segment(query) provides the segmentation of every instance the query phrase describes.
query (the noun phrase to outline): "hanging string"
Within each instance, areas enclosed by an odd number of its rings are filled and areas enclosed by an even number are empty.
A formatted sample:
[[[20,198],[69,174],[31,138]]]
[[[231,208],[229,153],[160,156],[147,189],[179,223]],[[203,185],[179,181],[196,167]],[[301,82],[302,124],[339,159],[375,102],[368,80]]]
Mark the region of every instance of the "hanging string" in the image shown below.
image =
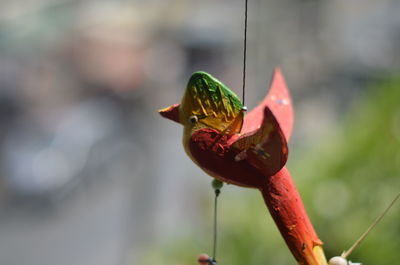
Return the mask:
[[[243,78],[242,97],[242,102],[244,106],[245,104],[245,95],[246,77],[246,70],[247,44],[247,32],[248,8],[248,0],[245,0],[245,15],[244,32],[243,59]]]
[[[212,256],[213,260],[216,260],[217,248],[217,227],[218,229],[217,222],[217,207],[218,197],[220,193],[220,190],[218,189],[215,190],[214,207],[214,213],[213,230],[213,249]]]
[[[214,179],[212,182],[212,186],[214,190],[215,194],[214,201],[214,209],[213,232],[213,247],[212,258],[210,262],[210,264],[217,264],[216,262],[217,248],[218,225],[217,218],[217,213],[218,207],[217,209],[218,203],[218,196],[220,195],[223,184],[221,181]]]
[[[212,186],[214,190],[215,194],[214,201],[214,209],[213,216],[214,214],[213,223],[213,240],[212,245],[213,243],[212,257],[210,257],[206,254],[201,254],[198,259],[199,264],[203,265],[207,263],[210,265],[216,265],[217,246],[218,226],[217,211],[218,213],[218,196],[220,195],[223,184],[224,183],[216,179],[212,180]],[[243,64],[243,80],[242,95],[243,111],[246,111],[247,109],[245,106],[245,97],[246,75],[246,70],[247,40],[247,36],[248,4],[248,0],[245,0],[245,18],[244,33]]]
[[[213,230],[212,255],[211,257],[206,254],[203,254],[199,255],[198,259],[198,263],[201,265],[217,265],[216,257],[217,253],[217,242],[218,228],[217,217],[218,207],[217,209],[218,203],[218,196],[220,195],[223,184],[222,182],[216,179],[214,179],[211,184],[215,194],[214,201],[213,222]]]
[[[356,247],[361,244],[361,243],[376,225],[380,222],[390,209],[400,197],[400,192],[392,201],[389,205],[383,212],[371,225],[361,236],[350,248],[350,249],[342,253],[341,257],[346,258],[347,258]]]

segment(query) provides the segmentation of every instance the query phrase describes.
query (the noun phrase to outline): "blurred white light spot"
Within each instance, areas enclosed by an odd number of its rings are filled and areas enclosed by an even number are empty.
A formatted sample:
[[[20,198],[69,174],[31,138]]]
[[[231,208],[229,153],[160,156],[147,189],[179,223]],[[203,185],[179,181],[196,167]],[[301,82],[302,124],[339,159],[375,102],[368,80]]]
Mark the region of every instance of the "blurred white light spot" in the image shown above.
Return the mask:
[[[276,103],[282,105],[287,105],[288,103],[289,102],[285,99],[278,99],[277,98]]]
[[[349,202],[349,191],[345,184],[338,180],[328,180],[323,182],[317,187],[315,195],[314,205],[317,210],[319,214],[327,218],[334,218],[338,216],[343,213],[347,206]]]

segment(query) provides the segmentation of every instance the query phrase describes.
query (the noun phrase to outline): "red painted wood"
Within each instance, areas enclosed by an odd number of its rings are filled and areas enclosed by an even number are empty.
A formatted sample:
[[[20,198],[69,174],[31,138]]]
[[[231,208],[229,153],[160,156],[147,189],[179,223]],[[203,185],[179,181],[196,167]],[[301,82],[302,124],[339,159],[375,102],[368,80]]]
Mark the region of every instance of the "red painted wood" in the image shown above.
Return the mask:
[[[294,115],[290,95],[281,71],[277,68],[274,72],[268,95],[261,101],[259,105],[245,116],[243,126],[240,134],[223,134],[212,128],[204,128],[194,131],[191,135],[189,141],[183,144],[188,146],[189,154],[197,165],[213,177],[225,182],[241,186],[259,189],[269,210],[287,245],[300,265],[316,265],[327,264],[323,256],[318,260],[313,251],[313,247],[322,244],[315,231],[306,212],[299,194],[285,166],[288,154],[287,142],[290,138],[293,126]],[[177,121],[179,117],[179,105],[177,104],[159,112],[165,117]]]
[[[301,265],[319,265],[319,263],[313,252],[313,247],[317,245],[322,245],[322,241],[318,237],[308,216],[305,209],[300,196],[293,182],[288,170],[285,167],[275,175],[267,179],[263,187],[260,188],[262,194],[269,211],[289,248],[296,259]]]
[[[263,114],[263,122],[258,130],[242,135],[230,135],[222,134],[215,130],[210,128],[206,128],[195,131],[191,136],[189,143],[189,148],[191,155],[199,166],[207,170],[213,176],[223,181],[241,186],[258,188],[263,185],[266,176],[271,176],[279,172],[286,163],[288,155],[288,150],[285,138],[277,122],[269,108],[265,107]],[[241,153],[245,156],[241,159],[236,159]]]
[[[245,160],[239,161],[235,161],[235,156],[239,154],[240,150],[235,149],[228,145],[228,141],[234,136],[224,135],[213,129],[208,128],[199,130],[193,133],[189,143],[190,152],[196,163],[214,177],[224,182],[246,187],[257,188],[261,186],[265,181],[264,175],[258,170]]]

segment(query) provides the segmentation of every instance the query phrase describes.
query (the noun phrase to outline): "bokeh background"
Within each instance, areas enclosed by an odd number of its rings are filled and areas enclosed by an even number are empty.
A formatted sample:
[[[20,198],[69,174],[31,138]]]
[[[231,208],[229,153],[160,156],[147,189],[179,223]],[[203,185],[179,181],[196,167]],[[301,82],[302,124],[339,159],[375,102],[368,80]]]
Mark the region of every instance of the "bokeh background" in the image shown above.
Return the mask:
[[[0,265],[66,265],[195,264],[198,253],[211,252],[213,191],[210,186],[211,179],[202,172],[185,156],[181,143],[182,127],[159,117],[157,109],[179,102],[189,76],[194,70],[203,70],[211,73],[241,95],[244,0],[150,0],[146,1],[34,0],[1,0],[0,8]],[[265,95],[273,68],[280,65],[292,92],[296,113],[294,136],[290,144],[289,167],[318,233],[325,244],[327,256],[338,255],[350,246],[400,190],[400,2],[396,0],[329,0],[249,0],[248,60],[246,104],[250,109]],[[220,232],[218,256],[219,264],[288,265],[295,262],[277,231],[257,191],[224,186],[220,201]],[[398,265],[400,244],[400,208],[398,203],[350,258],[367,264]]]

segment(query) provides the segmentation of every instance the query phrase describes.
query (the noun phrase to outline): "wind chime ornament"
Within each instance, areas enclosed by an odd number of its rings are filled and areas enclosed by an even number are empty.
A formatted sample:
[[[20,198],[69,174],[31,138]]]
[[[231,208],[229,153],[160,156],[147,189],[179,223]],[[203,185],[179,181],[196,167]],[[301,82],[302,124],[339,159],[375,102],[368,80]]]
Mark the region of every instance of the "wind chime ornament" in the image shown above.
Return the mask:
[[[227,183],[259,190],[274,220],[293,255],[301,265],[322,265],[327,264],[322,247],[322,242],[318,237],[306,212],[299,194],[285,165],[288,157],[288,148],[287,143],[291,135],[293,124],[293,110],[290,95],[280,69],[275,69],[273,76],[269,93],[256,108],[245,115],[245,108],[235,93],[209,74],[204,72],[196,72],[191,76],[181,103],[173,105],[159,111],[162,116],[184,125],[183,142],[184,148],[188,156],[209,175],[218,180]]]
[[[256,108],[245,115],[246,108],[234,92],[209,74],[204,72],[196,72],[191,76],[181,103],[173,105],[159,111],[162,116],[183,125],[183,144],[188,157],[214,179],[213,186],[216,195],[215,199],[214,228],[214,256],[210,257],[206,254],[199,255],[198,261],[200,265],[215,265],[216,229],[216,202],[223,182],[243,187],[258,189],[261,193],[268,209],[288,247],[299,265],[362,265],[347,260],[348,256],[365,238],[374,227],[378,224],[393,205],[400,197],[399,193],[385,210],[353,245],[349,250],[344,252],[341,256],[333,257],[327,262],[322,246],[322,242],[318,237],[304,207],[298,192],[285,165],[288,157],[288,142],[292,132],[294,116],[291,98],[281,71],[278,67],[274,72],[269,92]]]
[[[198,261],[200,265],[215,265],[216,227],[216,202],[223,182],[243,187],[258,189],[261,193],[268,209],[288,247],[299,265],[362,265],[346,260],[351,252],[360,244],[400,197],[399,193],[392,202],[359,239],[355,242],[351,248],[340,256],[334,257],[327,262],[321,243],[307,214],[299,194],[285,165],[288,157],[288,142],[292,132],[294,116],[291,98],[281,71],[277,68],[274,72],[269,92],[256,108],[245,115],[246,108],[234,92],[209,74],[204,72],[196,72],[191,76],[181,103],[173,105],[159,111],[162,116],[183,125],[183,144],[188,157],[214,179],[213,186],[216,195],[215,199],[214,228],[214,256],[210,257],[206,254],[199,255]]]

